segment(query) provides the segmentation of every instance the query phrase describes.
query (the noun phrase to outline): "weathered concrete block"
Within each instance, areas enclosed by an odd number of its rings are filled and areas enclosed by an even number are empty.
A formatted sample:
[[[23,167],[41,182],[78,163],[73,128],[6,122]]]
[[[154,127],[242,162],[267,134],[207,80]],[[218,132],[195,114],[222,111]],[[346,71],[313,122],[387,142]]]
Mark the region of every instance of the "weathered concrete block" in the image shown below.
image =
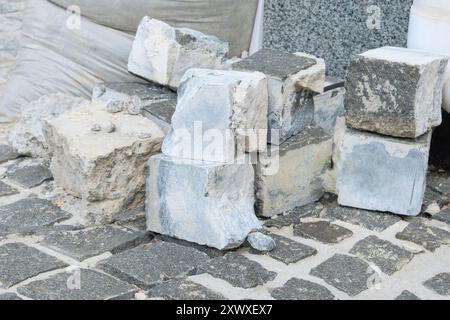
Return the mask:
[[[449,57],[402,48],[385,47],[365,52],[355,57],[348,70],[346,83],[347,97],[345,102],[347,114],[347,124],[353,128],[380,133],[386,135],[397,137],[417,138],[442,122],[441,114],[443,79]]]
[[[144,17],[139,26],[129,59],[128,70],[132,73],[154,82],[172,87],[177,88],[184,73],[191,68],[205,68],[220,69],[224,66],[229,50],[229,44],[220,40],[216,37],[207,35],[191,29],[183,28],[174,28],[167,24],[161,21],[147,17]]]
[[[258,163],[255,167],[256,209],[258,216],[270,217],[298,207],[306,205],[319,200],[324,192],[324,185],[322,177],[331,163],[332,147],[333,143],[332,136],[328,135],[320,127],[308,127],[301,133],[293,137],[278,147],[272,147],[271,153],[266,152],[260,155]]]
[[[267,78],[260,72],[250,72],[226,71],[203,69],[191,69],[184,75],[179,91],[178,105],[172,119],[172,129],[163,143],[163,153],[170,156],[179,158],[227,163],[232,161],[245,151],[252,152],[265,150],[267,146],[267,113],[268,107]]]
[[[325,86],[325,92],[314,96],[314,121],[315,125],[319,126],[330,134],[334,134],[337,119],[345,115],[345,109],[344,102],[346,93],[343,82],[337,79],[327,79]]]
[[[425,191],[431,133],[414,140],[405,140],[383,136],[347,129],[340,146],[340,163],[338,163],[337,190],[339,197],[338,201],[341,205],[363,209],[380,211],[413,216],[420,213]]]
[[[325,75],[325,65],[324,61],[303,53],[297,53],[293,54],[269,49],[264,49],[251,56],[236,63],[232,66],[234,70],[247,71],[256,71],[264,73],[268,78],[269,106],[269,143],[279,145],[294,135],[298,134],[306,127],[312,124],[314,116],[314,111],[313,92],[320,93],[324,91]]]
[[[96,103],[78,108],[46,123],[44,130],[46,138],[53,151],[54,156],[51,165],[51,170],[58,185],[63,187],[71,194],[82,199],[83,210],[80,215],[86,225],[109,223],[114,220],[115,215],[128,208],[140,207],[144,204],[145,192],[145,181],[148,159],[159,152],[164,134],[161,128],[151,121],[141,116],[135,116],[124,113],[112,114],[108,113],[104,105]],[[99,124],[101,131],[93,131],[92,126]],[[103,129],[111,125],[115,128],[110,134],[111,130]]]
[[[254,213],[254,173],[252,165],[223,164],[171,158],[161,154],[150,159],[149,164],[149,175],[147,183],[147,196],[146,205],[148,230],[173,237],[220,249],[227,249],[237,247],[243,243],[250,232],[260,229],[261,225]]]

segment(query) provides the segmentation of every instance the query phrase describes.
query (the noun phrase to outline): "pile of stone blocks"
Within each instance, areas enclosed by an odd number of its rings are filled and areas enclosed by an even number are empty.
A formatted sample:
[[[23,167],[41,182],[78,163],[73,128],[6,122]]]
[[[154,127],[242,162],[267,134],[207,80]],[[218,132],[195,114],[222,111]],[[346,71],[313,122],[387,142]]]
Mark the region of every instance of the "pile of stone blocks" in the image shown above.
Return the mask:
[[[443,75],[448,62],[448,57],[401,48],[383,47],[359,55],[354,58],[348,70],[346,85],[347,94],[345,103],[347,128],[344,133],[337,149],[339,162],[338,166],[337,189],[340,205],[370,210],[383,211],[404,215],[418,215],[421,211],[425,188],[432,128],[441,124],[441,114]]]

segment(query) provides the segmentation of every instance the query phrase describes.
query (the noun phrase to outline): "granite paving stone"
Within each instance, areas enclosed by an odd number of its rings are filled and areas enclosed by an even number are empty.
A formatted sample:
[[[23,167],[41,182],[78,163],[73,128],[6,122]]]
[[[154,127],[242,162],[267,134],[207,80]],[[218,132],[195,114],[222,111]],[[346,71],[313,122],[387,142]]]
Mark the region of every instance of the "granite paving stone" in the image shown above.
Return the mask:
[[[0,301],[7,301],[22,300],[21,298],[16,295],[18,294],[12,293],[2,293],[4,294],[0,294]]]
[[[434,219],[445,223],[449,225],[450,225],[450,208],[443,210],[432,217]]]
[[[0,246],[0,287],[7,289],[23,281],[42,273],[65,267],[65,263],[36,249],[20,243],[11,243]]]
[[[7,145],[0,144],[0,163],[3,163],[12,160],[17,159],[19,156],[20,155],[9,146]]]
[[[345,228],[331,223],[327,221],[319,221],[315,222],[302,223],[294,227],[294,235],[300,237],[311,239],[327,244],[336,244],[353,235],[353,232]]]
[[[10,180],[20,185],[25,188],[32,188],[36,187],[40,185],[44,182],[52,179],[53,177],[51,171],[47,167],[40,164],[33,164],[24,166],[20,166],[20,164],[14,165],[9,168],[5,176]]]
[[[416,295],[409,291],[405,290],[399,296],[394,299],[396,300],[421,300]]]
[[[148,234],[138,231],[133,231],[111,226],[102,226],[81,230],[56,232],[48,235],[41,243],[42,245],[80,261],[99,255],[106,252],[117,253],[136,246],[149,239]]]
[[[355,296],[369,288],[370,280],[376,276],[376,274],[369,265],[368,263],[358,258],[340,254],[337,254],[311,270],[310,274],[322,279],[329,284],[351,296]]]
[[[118,278],[143,288],[149,288],[161,282],[177,277],[196,274],[199,266],[206,262],[209,258],[206,254],[194,249],[166,242],[160,242],[142,245],[133,249],[120,253],[98,263],[97,266],[106,272]]]
[[[233,286],[246,289],[257,287],[275,279],[277,273],[267,270],[258,263],[247,258],[239,254],[233,252],[227,254],[223,257],[219,257],[207,262],[200,267],[200,272],[207,273],[216,278],[222,279],[228,282]]]
[[[270,228],[274,227],[275,228],[281,229],[281,228],[299,224],[302,218],[318,218],[324,207],[321,203],[314,203],[309,205],[295,208],[284,213],[267,220],[264,223],[265,227]]]
[[[423,205],[422,207],[424,211],[429,205],[433,203],[437,203],[440,207],[447,205],[450,203],[450,195],[443,194],[428,186],[425,190],[425,192],[423,201]]]
[[[157,234],[156,239],[166,242],[174,243],[174,244],[190,248],[195,249],[206,254],[210,257],[213,258],[223,256],[230,250],[221,250],[202,245],[196,243],[167,236],[163,235],[158,235]]]
[[[450,296],[450,273],[446,272],[447,273],[441,273],[428,280],[423,283],[425,287],[429,289],[434,291],[440,295],[445,296]]]
[[[391,275],[403,268],[406,264],[410,262],[415,254],[411,252],[393,244],[389,241],[383,240],[375,236],[370,236],[355,244],[355,246],[351,249],[350,253],[375,264],[383,272],[389,275]]]
[[[147,294],[150,298],[163,298],[167,300],[190,300],[188,301],[197,300],[226,300],[223,296],[203,286],[188,280],[184,279],[175,279],[159,284],[149,290]]]
[[[415,243],[422,246],[426,249],[433,252],[441,246],[450,244],[450,233],[442,229],[431,226],[428,226],[425,222],[418,220],[420,221],[415,221],[409,224],[403,231],[396,234],[397,239],[403,240]]]
[[[62,210],[50,202],[46,200],[35,198],[28,198],[6,205],[0,207],[0,234],[12,234],[17,233],[26,234],[35,232],[44,227],[49,226],[70,218],[70,214]]]
[[[430,172],[428,176],[427,183],[429,187],[436,191],[441,193],[442,194],[450,195],[450,176],[448,173],[434,172]]]
[[[301,279],[293,278],[288,281],[280,288],[274,289],[271,293],[272,297],[278,300],[335,300],[335,296],[326,288],[318,284],[308,281]]]
[[[4,196],[8,196],[18,194],[18,191],[14,188],[7,184],[1,181],[0,182],[0,197]]]
[[[23,286],[19,286],[17,290],[20,294],[29,298],[37,300],[103,300],[112,299],[132,294],[136,289],[134,286],[97,271],[89,269],[73,269],[53,275],[45,279],[32,282]]]

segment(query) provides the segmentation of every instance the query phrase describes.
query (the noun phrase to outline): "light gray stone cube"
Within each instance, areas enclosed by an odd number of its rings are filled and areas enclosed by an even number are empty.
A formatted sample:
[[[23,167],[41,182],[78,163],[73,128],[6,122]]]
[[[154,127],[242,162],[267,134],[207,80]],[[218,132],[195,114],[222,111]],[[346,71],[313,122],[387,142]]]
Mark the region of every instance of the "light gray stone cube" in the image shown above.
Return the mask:
[[[171,158],[161,154],[150,159],[149,164],[149,174],[147,182],[147,190],[146,209],[148,230],[154,232],[223,250],[240,246],[246,239],[250,232],[261,229],[261,225],[254,212],[254,171],[252,165],[224,164]]]
[[[338,201],[340,205],[369,210],[373,210],[411,216],[418,215],[421,211],[422,204],[425,191],[431,132],[415,140],[408,140],[382,136],[370,133],[347,129],[339,146],[339,158],[337,178],[337,190],[339,197]]]
[[[270,49],[264,49],[232,65],[233,70],[250,71],[256,71],[264,73],[268,78],[269,106],[269,143],[279,145],[291,137],[299,133],[313,122],[314,114],[314,106],[313,97],[314,93],[320,93],[324,91],[325,77],[325,65],[324,61],[315,57],[302,53],[297,53],[293,54]]]
[[[260,154],[258,163],[255,167],[256,209],[258,216],[271,217],[289,210],[309,204],[319,200],[324,194],[324,183],[322,176],[331,164],[333,138],[318,127],[308,127],[301,133],[288,140],[280,146],[271,148],[270,152]]]
[[[229,50],[229,43],[220,40],[216,37],[207,35],[191,29],[183,28],[174,28],[167,24],[161,21],[147,17],[144,17],[138,28],[129,59],[128,70],[132,73],[154,82],[172,87],[177,88],[184,73],[191,68],[202,68],[223,69]]]
[[[162,150],[164,154],[179,158],[227,163],[246,152],[264,151],[267,146],[267,115],[268,105],[267,80],[263,73],[255,72],[246,72],[200,69],[191,69],[184,76],[180,87],[177,107],[172,119],[172,129],[164,141]]]
[[[347,124],[352,128],[379,133],[396,137],[415,138],[424,134],[432,128],[441,124],[442,119],[441,115],[442,95],[444,80],[444,74],[448,61],[448,57],[440,55],[402,48],[384,47],[368,51],[355,57],[348,70],[346,83],[347,97],[345,102],[347,114]]]

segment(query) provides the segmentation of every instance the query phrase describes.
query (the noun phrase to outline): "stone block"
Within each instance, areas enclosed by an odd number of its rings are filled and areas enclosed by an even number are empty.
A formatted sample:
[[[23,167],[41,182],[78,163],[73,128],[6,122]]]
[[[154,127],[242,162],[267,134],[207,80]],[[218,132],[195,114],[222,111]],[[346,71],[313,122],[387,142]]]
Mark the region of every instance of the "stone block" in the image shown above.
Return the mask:
[[[334,134],[335,129],[336,125],[337,119],[345,115],[345,111],[344,102],[346,93],[345,88],[341,87],[332,88],[334,87],[330,83],[330,89],[321,94],[314,96],[314,121],[315,125],[319,126],[329,134]]]
[[[46,138],[53,151],[54,156],[51,165],[51,170],[57,184],[73,195],[82,199],[82,209],[80,213],[80,217],[86,225],[100,224],[113,222],[115,216],[124,210],[143,206],[145,195],[145,181],[148,159],[159,152],[164,134],[162,129],[153,122],[142,116],[135,116],[124,113],[111,114],[107,112],[104,105],[94,103],[76,109],[48,122],[45,127]],[[113,130],[92,131],[94,125],[101,127],[112,126]]]
[[[449,57],[404,48],[384,47],[368,51],[355,57],[348,70],[346,85],[347,94],[345,103],[347,124],[356,129],[375,132],[395,137],[416,138],[424,134],[433,127],[440,125],[442,121],[441,111],[444,76]]]
[[[414,216],[420,214],[425,191],[431,133],[414,140],[405,140],[383,136],[347,129],[340,146],[340,163],[338,163],[337,190],[339,197],[338,201],[340,205],[363,209],[394,213],[402,215]]]
[[[172,118],[175,112],[177,103],[177,99],[171,99],[169,100],[162,100],[153,102],[145,105],[143,109],[143,115],[147,118],[153,121],[157,124],[163,129],[165,133],[169,132],[171,128]]]
[[[239,155],[245,152],[263,151],[267,147],[267,113],[268,107],[267,78],[260,72],[250,72],[225,71],[202,69],[191,69],[184,75],[179,91],[178,105],[172,119],[172,129],[163,143],[163,153],[169,156],[188,159],[210,161],[227,163],[233,161]]]
[[[246,239],[250,232],[260,229],[261,225],[254,213],[254,173],[252,165],[228,164],[221,164],[171,158],[164,155],[159,155],[149,159],[149,175],[147,183],[147,230],[219,249],[227,249],[240,246]]]
[[[304,128],[312,123],[314,116],[314,109],[313,92],[320,93],[324,91],[325,77],[325,64],[323,60],[301,53],[297,53],[293,54],[269,49],[264,49],[232,65],[233,70],[248,71],[256,71],[264,73],[268,79],[269,107],[269,142],[273,144],[278,145],[293,136],[301,132]]]
[[[332,146],[332,137],[326,134],[320,127],[308,127],[301,133],[291,138],[278,147],[272,147],[270,152],[260,154],[258,162],[255,166],[256,206],[257,215],[270,217],[301,206],[307,205],[319,200],[324,192],[323,180],[320,178],[331,164]]]
[[[128,70],[134,74],[154,82],[176,88],[179,86],[182,77],[186,71],[192,68],[204,68],[219,69],[223,68],[227,58],[229,50],[229,44],[213,36],[206,35],[200,32],[191,29],[183,28],[174,28],[167,24],[161,21],[147,17],[144,17],[138,28],[129,59]]]

